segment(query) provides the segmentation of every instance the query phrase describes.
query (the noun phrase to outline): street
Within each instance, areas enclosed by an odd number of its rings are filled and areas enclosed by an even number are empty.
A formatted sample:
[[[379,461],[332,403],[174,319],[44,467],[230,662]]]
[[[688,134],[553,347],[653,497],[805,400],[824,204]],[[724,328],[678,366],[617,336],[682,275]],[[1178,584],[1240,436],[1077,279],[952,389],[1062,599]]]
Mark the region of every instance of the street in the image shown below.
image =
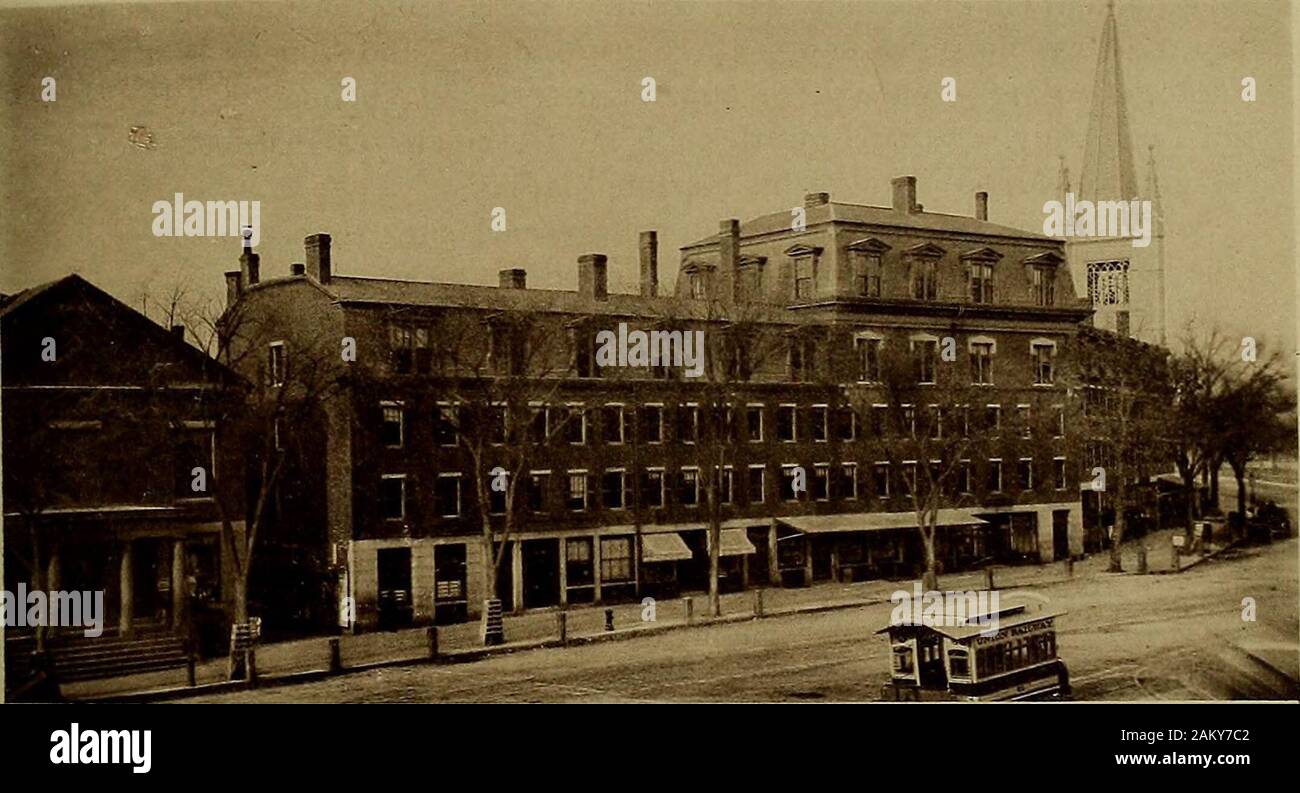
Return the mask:
[[[312,683],[184,700],[238,702],[472,702],[873,701],[887,678],[887,641],[873,632],[888,621],[889,604],[673,631],[655,636],[559,649],[527,651],[468,664],[428,665],[374,670]],[[1059,654],[1069,664],[1077,700],[1231,699],[1264,696],[1236,643],[1293,641],[1297,632],[1297,545],[1294,539],[1265,547],[1236,550],[1179,575],[1148,576],[1097,574],[1047,588],[1043,593],[1070,612],[1059,621]],[[1242,620],[1242,600],[1255,598],[1256,622]]]

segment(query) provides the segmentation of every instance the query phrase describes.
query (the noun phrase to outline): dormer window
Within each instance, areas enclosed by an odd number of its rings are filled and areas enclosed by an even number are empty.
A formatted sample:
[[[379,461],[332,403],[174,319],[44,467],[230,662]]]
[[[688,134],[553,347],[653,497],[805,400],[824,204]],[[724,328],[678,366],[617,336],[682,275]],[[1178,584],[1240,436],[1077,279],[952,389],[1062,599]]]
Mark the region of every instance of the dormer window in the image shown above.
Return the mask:
[[[802,245],[797,245],[786,250],[785,254],[793,260],[794,286],[794,299],[799,300],[812,299],[816,294],[817,262],[821,249]]]
[[[693,272],[688,275],[689,294],[691,299],[702,300],[706,298],[707,292],[704,274],[700,272]]]
[[[937,261],[945,254],[945,250],[932,243],[924,243],[908,249],[904,252],[909,263],[910,296],[917,300],[937,300]]]
[[[816,365],[817,345],[814,339],[795,334],[788,337],[788,344],[789,376],[795,382],[809,382],[816,379]]]
[[[756,256],[742,256],[739,260],[739,293],[745,299],[756,299],[762,295],[762,280],[763,268],[766,262],[766,257]]]
[[[932,258],[914,261],[912,267],[912,298],[920,300],[935,300],[937,296],[936,271],[936,263]]]
[[[572,368],[576,376],[584,378],[591,377],[598,377],[602,375],[601,368],[596,362],[596,350],[595,335],[585,323],[577,323],[568,327],[572,352]]]
[[[1055,285],[1056,275],[1060,265],[1066,260],[1051,250],[1025,259],[1024,263],[1028,270],[1031,302],[1038,306],[1053,306],[1055,302]],[[1097,282],[1092,276],[1093,269],[1089,264],[1089,282],[1090,297],[1096,297],[1094,292]]]
[[[1032,282],[1031,287],[1035,305],[1042,306],[1054,306],[1054,292],[1055,268],[1032,267]]]
[[[847,248],[852,269],[853,295],[865,297],[881,297],[882,291],[883,253],[891,247],[875,238],[866,238],[850,244]]]
[[[968,266],[968,277],[971,301],[975,303],[993,303],[993,268],[992,264],[980,262],[970,262]]]
[[[506,376],[518,376],[523,374],[526,355],[525,344],[525,334],[519,332],[511,322],[498,318],[488,321],[489,367],[494,374]]]
[[[392,361],[395,371],[400,374],[416,373],[429,373],[431,360],[431,350],[429,344],[429,331],[426,326],[397,323],[389,323],[389,338]]]
[[[1003,256],[990,248],[984,247],[966,253],[961,256],[967,267],[968,294],[971,302],[976,303],[988,304],[994,302],[994,282],[993,278],[995,265]]]
[[[813,297],[815,290],[815,269],[812,257],[806,257],[795,260],[795,298],[806,299]]]
[[[687,298],[695,300],[704,300],[709,298],[709,272],[713,270],[713,266],[696,261],[689,261],[682,266],[679,281],[679,293],[683,293]]]

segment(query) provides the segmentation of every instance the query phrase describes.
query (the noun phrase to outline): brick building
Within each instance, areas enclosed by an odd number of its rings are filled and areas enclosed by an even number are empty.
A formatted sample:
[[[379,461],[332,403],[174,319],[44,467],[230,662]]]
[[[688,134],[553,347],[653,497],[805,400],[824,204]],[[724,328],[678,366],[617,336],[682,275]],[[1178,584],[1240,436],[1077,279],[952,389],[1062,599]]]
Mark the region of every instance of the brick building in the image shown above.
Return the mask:
[[[229,573],[219,547],[220,521],[210,490],[195,491],[195,468],[210,478],[215,460],[213,414],[208,410],[213,394],[235,382],[233,374],[183,340],[184,327],[165,329],[76,275],[0,298],[3,358],[5,588],[12,592],[20,581],[30,589],[104,591],[107,634],[171,633],[185,636],[191,621],[214,621],[218,633],[229,608]],[[6,644],[20,643],[24,632],[10,629]]]
[[[964,461],[961,479],[938,514],[945,571],[993,558],[1043,561],[1083,552],[1077,462],[1067,414],[1070,396],[1056,374],[1067,366],[1078,324],[1090,314],[1075,294],[1060,241],[988,222],[986,194],[977,194],[975,217],[926,212],[917,202],[914,178],[898,178],[889,208],[832,202],[826,193],[809,194],[798,210],[721,223],[720,232],[683,248],[674,295],[659,295],[657,235],[642,232],[639,294],[610,294],[606,257],[592,253],[578,259],[577,291],[529,289],[524,270],[502,270],[497,287],[345,276],[334,271],[328,234],[307,237],[305,263],[290,265],[282,277],[262,279],[256,254],[244,254],[240,271],[226,273],[229,305],[277,336],[246,342],[265,347],[242,357],[250,379],[291,370],[304,355],[347,374],[349,387],[324,404],[318,422],[309,429],[320,488],[300,495],[284,522],[314,522],[333,578],[341,625],[352,627],[464,618],[478,613],[493,565],[481,525],[504,521],[504,498],[481,486],[481,473],[517,445],[528,449],[516,523],[494,580],[507,608],[549,607],[707,587],[706,487],[718,467],[723,587],[806,584],[817,580],[914,575],[917,568],[916,514],[900,496],[900,476],[914,461],[885,448],[870,407],[880,386],[874,370],[883,346],[907,347],[922,377],[972,379],[981,395],[978,413],[998,423],[990,456]],[[477,380],[513,376],[518,346],[550,345],[528,421],[537,434],[486,442],[477,457],[449,426],[467,420],[455,396]],[[598,339],[621,324],[632,330],[699,330],[746,353],[704,364],[728,376],[691,378],[669,367],[601,366]],[[728,438],[709,438],[701,414],[722,401],[728,407]],[[487,369],[448,369],[443,363],[448,341],[459,351],[474,349]],[[512,319],[526,317],[534,329],[532,342],[511,337]],[[804,492],[792,488],[796,466],[808,475]],[[939,351],[956,346],[956,363]]]

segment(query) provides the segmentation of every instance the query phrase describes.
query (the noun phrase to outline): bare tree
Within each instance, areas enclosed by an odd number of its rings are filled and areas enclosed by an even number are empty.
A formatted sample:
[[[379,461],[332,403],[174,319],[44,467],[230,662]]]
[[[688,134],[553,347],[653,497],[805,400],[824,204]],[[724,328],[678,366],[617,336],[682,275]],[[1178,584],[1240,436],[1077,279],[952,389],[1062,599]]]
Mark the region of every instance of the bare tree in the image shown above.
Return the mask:
[[[906,497],[915,513],[924,555],[923,587],[928,590],[938,588],[937,533],[940,511],[947,504],[973,503],[974,496],[963,480],[972,475],[969,467],[972,456],[982,456],[1000,430],[988,422],[979,407],[987,401],[988,385],[971,384],[973,380],[988,380],[987,375],[968,376],[968,357],[957,353],[953,336],[940,340],[923,340],[909,347],[901,337],[882,341],[877,357],[863,364],[868,367],[861,379],[870,384],[850,387],[858,415],[873,417],[882,432],[880,440],[893,469],[899,470]],[[884,416],[872,415],[882,404]]]
[[[555,404],[575,364],[569,355],[568,332],[554,316],[521,312],[503,312],[476,319],[451,318],[435,327],[432,348],[435,393],[450,407],[438,416],[468,457],[480,526],[485,598],[498,600],[497,580],[510,541],[520,528],[521,484],[545,446],[574,426],[587,426],[585,410]],[[499,518],[493,515],[494,502],[504,509]]]
[[[1164,350],[1108,332],[1084,327],[1079,332],[1073,385],[1079,394],[1082,408],[1078,415],[1083,437],[1092,450],[1092,470],[1084,473],[1092,479],[1094,491],[1114,494],[1116,517],[1110,548],[1110,572],[1122,572],[1121,545],[1125,537],[1127,520],[1126,511],[1134,484],[1146,478],[1147,473],[1169,459],[1172,451],[1165,441],[1168,432],[1167,407],[1171,391]]]
[[[761,320],[761,306],[743,301],[727,302],[709,300],[703,304],[704,314],[702,323],[703,343],[696,352],[703,357],[702,377],[680,380],[682,400],[693,397],[698,404],[696,451],[704,489],[709,555],[708,596],[709,614],[720,617],[720,580],[723,505],[721,495],[724,472],[733,464],[745,394],[755,374],[769,367],[780,349],[779,327]],[[734,497],[734,465],[731,488]]]
[[[183,288],[174,288],[165,299],[151,301],[157,318],[171,325],[185,324],[188,342],[242,377],[242,381],[216,378],[199,392],[200,412],[212,422],[213,466],[204,477],[221,524],[220,545],[231,566],[232,620],[239,625],[250,619],[250,584],[260,542],[275,520],[272,509],[287,471],[310,460],[324,411],[330,401],[343,392],[348,383],[337,343],[325,338],[282,340],[284,330],[241,300],[228,308],[213,300],[191,299]],[[242,658],[236,658],[232,638],[230,675],[242,676]]]
[[[1185,498],[1185,526],[1189,531],[1200,510],[1196,490],[1196,480],[1211,468],[1222,447],[1222,440],[1219,436],[1220,424],[1217,412],[1221,397],[1228,385],[1226,362],[1234,345],[1216,329],[1199,339],[1189,326],[1182,339],[1182,350],[1170,358],[1171,408],[1165,415],[1168,420],[1164,435],[1169,438],[1179,476],[1183,483]]]
[[[1246,476],[1249,464],[1263,456],[1293,447],[1296,440],[1295,397],[1282,366],[1282,358],[1276,351],[1260,358],[1260,350],[1254,349],[1247,354],[1235,355],[1224,362],[1224,383],[1211,412],[1215,425],[1214,437],[1217,441],[1217,459],[1227,462],[1236,480],[1239,520],[1244,520],[1247,501]],[[1217,466],[1214,470],[1217,481]]]

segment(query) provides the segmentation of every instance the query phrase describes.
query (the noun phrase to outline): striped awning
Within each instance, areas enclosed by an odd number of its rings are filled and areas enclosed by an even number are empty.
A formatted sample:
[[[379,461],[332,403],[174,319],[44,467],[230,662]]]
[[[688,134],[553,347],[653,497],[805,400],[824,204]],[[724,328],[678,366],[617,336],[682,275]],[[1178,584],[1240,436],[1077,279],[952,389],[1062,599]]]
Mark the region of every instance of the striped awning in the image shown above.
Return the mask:
[[[756,553],[756,548],[749,539],[745,529],[723,529],[720,533],[721,540],[719,550],[719,556],[735,556]]]
[[[678,561],[691,559],[693,555],[690,549],[682,539],[680,535],[674,532],[646,534],[641,536],[642,550],[641,562],[648,563]]]

